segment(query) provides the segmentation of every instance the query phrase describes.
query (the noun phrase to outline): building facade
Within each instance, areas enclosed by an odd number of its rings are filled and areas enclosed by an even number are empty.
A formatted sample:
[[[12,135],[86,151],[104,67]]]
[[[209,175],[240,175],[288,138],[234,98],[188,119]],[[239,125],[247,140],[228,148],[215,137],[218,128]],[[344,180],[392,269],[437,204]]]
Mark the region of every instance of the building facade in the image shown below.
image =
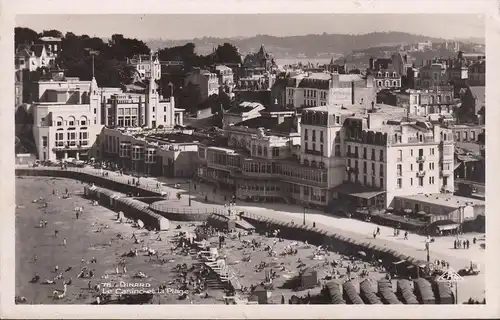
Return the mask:
[[[202,101],[213,95],[217,95],[219,92],[219,79],[218,75],[207,70],[195,69],[186,76],[184,83],[187,85],[191,83],[198,86],[200,91]]]
[[[397,89],[401,88],[402,84],[401,75],[397,72],[394,70],[379,70],[373,74],[374,78],[374,82],[377,89],[377,90],[388,89]]]
[[[100,148],[103,159],[111,161],[116,164],[125,171],[153,176],[163,176],[173,178],[192,178],[197,169],[197,145],[200,138],[192,135],[191,132],[185,133],[171,130],[145,129],[144,128],[124,128],[118,129],[104,128],[100,136],[101,143]]]
[[[152,53],[149,55],[139,55],[131,59],[127,58],[127,63],[135,68],[136,72],[136,81],[146,81],[152,77],[155,81],[159,81],[161,78],[161,65],[157,55],[153,55]]]
[[[15,70],[22,70],[27,69],[30,71],[34,71],[40,68],[49,68],[55,66],[55,61],[56,55],[48,50],[44,44],[36,44],[29,46],[22,45],[16,50],[15,57]]]
[[[297,108],[303,108],[336,104],[343,104],[348,105],[360,103],[368,104],[376,100],[376,91],[374,85],[374,81],[372,76],[365,77],[355,74],[339,74],[322,72],[324,73],[310,73],[300,74],[291,78],[285,89],[285,104]]]
[[[433,90],[416,90],[412,89],[398,92],[395,92],[396,100],[396,106],[407,109],[409,115],[422,117],[435,116],[439,117],[442,116],[454,116],[455,111],[458,106],[458,101],[455,101],[453,94],[453,87],[443,87]]]
[[[71,78],[69,82],[61,81],[44,81],[39,83],[39,101],[32,106],[34,118],[33,133],[38,152],[38,159],[52,161],[69,158],[82,159],[88,159],[96,153],[95,143],[102,128],[100,116],[100,98],[96,80],[88,81],[80,81],[76,78]]]

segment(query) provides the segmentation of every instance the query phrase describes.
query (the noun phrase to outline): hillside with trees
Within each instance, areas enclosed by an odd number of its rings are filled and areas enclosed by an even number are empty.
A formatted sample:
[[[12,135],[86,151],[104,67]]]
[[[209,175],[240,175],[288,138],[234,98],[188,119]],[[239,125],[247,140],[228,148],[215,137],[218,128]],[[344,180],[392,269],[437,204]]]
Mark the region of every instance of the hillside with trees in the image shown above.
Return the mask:
[[[362,50],[370,47],[387,46],[393,46],[403,44],[409,44],[429,40],[435,42],[442,42],[445,40],[420,35],[416,35],[402,32],[377,32],[362,35],[340,34],[314,34],[299,36],[291,36],[281,37],[266,35],[258,35],[253,37],[243,38],[222,38],[206,37],[188,40],[151,40],[146,42],[152,49],[175,46],[181,46],[187,43],[192,43],[196,46],[198,54],[210,54],[214,48],[225,43],[230,43],[238,48],[243,53],[257,52],[262,43],[276,58],[295,57],[299,55],[309,58],[328,57],[333,53],[346,55],[356,50]]]
[[[100,86],[107,87],[120,87],[121,85],[130,83],[134,69],[126,64],[126,58],[131,58],[135,55],[140,54],[149,54],[151,49],[141,40],[126,38],[122,35],[118,34],[113,35],[108,42],[104,42],[101,38],[93,37],[86,35],[79,35],[69,32],[64,35],[59,31],[55,30],[48,30],[38,33],[28,28],[15,28],[15,44],[17,49],[18,45],[36,43],[40,37],[49,36],[58,37],[62,39],[61,46],[63,49],[56,61],[57,66],[65,70],[68,77],[78,77],[82,80],[92,80],[92,56],[94,56],[95,74],[96,79]],[[31,75],[29,79],[36,79],[36,75]]]

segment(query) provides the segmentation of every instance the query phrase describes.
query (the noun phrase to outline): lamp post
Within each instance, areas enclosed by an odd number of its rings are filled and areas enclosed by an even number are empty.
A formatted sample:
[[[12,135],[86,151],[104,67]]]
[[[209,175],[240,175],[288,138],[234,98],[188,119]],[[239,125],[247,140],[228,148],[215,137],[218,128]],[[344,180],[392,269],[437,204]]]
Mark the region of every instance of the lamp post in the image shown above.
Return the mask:
[[[189,180],[188,196],[188,205],[191,206],[191,180]]]
[[[425,246],[426,250],[426,255],[427,261],[429,264],[430,260],[430,240],[427,239],[426,242]]]
[[[306,212],[306,207],[304,204],[303,217],[303,225],[307,224],[306,223],[306,218],[305,220]]]

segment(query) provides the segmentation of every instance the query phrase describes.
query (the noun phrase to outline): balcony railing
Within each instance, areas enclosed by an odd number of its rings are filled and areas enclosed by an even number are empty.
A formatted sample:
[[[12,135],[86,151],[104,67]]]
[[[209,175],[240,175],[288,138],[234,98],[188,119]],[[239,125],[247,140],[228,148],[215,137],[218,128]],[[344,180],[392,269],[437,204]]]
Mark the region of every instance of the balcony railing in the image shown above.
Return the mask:
[[[425,162],[425,160],[426,160],[424,156],[418,156],[416,160],[418,164],[419,163]]]
[[[359,158],[359,154],[354,152],[355,153],[351,152],[347,152],[346,155],[347,157],[354,158]]]
[[[403,161],[402,157],[399,157],[395,160],[398,162],[402,162]]]
[[[402,177],[402,172],[400,171],[397,172],[397,177]]]
[[[305,149],[305,153],[307,154],[318,155],[322,155],[321,151],[314,150],[310,149]]]
[[[424,177],[426,173],[425,171],[421,170],[422,171],[418,171],[416,174],[417,177]]]

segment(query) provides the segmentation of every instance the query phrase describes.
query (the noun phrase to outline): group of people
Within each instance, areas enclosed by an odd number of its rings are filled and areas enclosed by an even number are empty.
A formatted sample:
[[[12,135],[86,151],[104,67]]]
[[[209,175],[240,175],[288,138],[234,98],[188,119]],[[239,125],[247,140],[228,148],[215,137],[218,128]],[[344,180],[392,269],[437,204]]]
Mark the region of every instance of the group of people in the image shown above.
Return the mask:
[[[470,241],[468,239],[462,240],[458,239],[455,239],[454,242],[454,249],[469,249],[470,245]]]

